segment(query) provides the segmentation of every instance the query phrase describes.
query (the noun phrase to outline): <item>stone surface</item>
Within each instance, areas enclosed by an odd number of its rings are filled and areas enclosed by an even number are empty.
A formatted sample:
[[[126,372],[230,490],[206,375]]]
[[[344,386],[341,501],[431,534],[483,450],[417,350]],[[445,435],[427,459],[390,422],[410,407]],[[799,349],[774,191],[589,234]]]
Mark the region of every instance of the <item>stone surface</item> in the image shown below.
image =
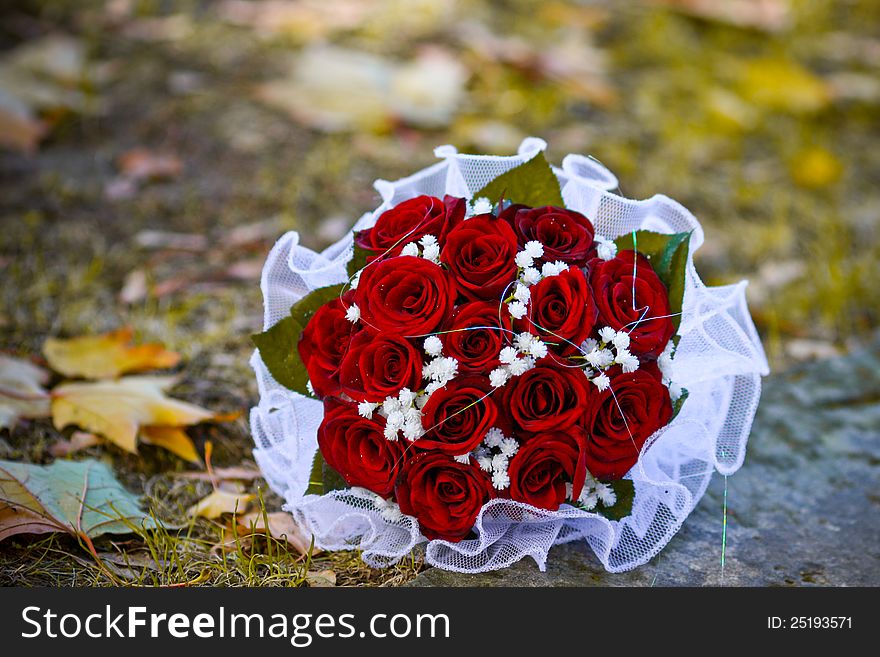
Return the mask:
[[[720,580],[724,478],[716,474],[705,496],[667,547],[648,564],[624,574],[606,573],[585,543],[554,547],[549,555],[547,572],[541,573],[529,558],[503,571],[468,576],[430,568],[411,582],[411,586],[686,586],[719,585],[759,586],[822,585],[831,586],[880,585],[880,338],[870,346],[847,356],[808,364],[765,379],[761,403],[755,421],[743,468],[728,479],[728,527],[724,581]]]

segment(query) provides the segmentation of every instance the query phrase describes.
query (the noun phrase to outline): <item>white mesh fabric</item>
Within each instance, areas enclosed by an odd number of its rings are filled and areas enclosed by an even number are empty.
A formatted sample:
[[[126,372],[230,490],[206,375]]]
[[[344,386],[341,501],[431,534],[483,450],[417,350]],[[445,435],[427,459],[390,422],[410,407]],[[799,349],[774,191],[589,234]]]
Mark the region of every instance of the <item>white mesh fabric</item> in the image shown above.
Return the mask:
[[[543,571],[551,545],[585,539],[607,570],[618,573],[643,564],[664,547],[702,496],[714,471],[730,475],[740,467],[760,393],[761,377],[768,372],[767,362],[746,305],[744,284],[706,288],[688,258],[679,345],[673,363],[673,379],[691,393],[676,418],[646,441],[637,464],[627,476],[633,480],[636,492],[632,515],[618,522],[565,505],[557,512],[543,511],[515,501],[495,499],[484,506],[475,525],[476,538],[454,543],[438,540],[426,542],[426,561],[433,566],[460,572],[478,572],[502,568],[530,555]],[[322,417],[322,404],[285,389],[272,378],[256,351],[252,357],[261,399],[250,415],[256,458],[271,487],[286,499],[286,507],[325,550],[360,549],[367,564],[379,567],[395,562],[427,539],[420,535],[417,519],[405,516],[395,521],[387,520],[370,493],[357,489],[318,496],[304,494],[317,446],[316,433]],[[611,193],[617,186],[617,178],[595,160],[570,154],[556,171],[566,205],[587,215],[595,224],[597,233],[612,238],[641,228],[664,233],[691,231],[690,256],[703,243],[703,231],[694,216],[681,205],[661,194],[638,202]],[[529,137],[513,157],[461,155],[448,145],[434,151],[443,161],[397,182],[378,180],[375,185],[383,204],[357,221],[355,231],[374,225],[377,216],[400,201],[423,194],[469,196],[491,179],[533,157],[547,143]],[[319,254],[299,245],[297,232],[288,233],[279,240],[266,261],[261,284],[265,302],[264,328],[268,328],[288,314],[291,305],[312,290],[347,280],[345,266],[351,255],[352,233]]]

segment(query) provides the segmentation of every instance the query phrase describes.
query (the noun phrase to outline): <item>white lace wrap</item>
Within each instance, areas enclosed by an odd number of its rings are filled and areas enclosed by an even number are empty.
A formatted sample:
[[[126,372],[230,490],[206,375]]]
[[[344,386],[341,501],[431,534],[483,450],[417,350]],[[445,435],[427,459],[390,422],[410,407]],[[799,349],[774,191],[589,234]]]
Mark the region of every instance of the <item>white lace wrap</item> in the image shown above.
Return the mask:
[[[646,441],[637,464],[630,473],[636,491],[632,514],[619,522],[565,505],[554,513],[500,498],[485,504],[475,525],[476,538],[454,543],[434,539],[426,545],[426,561],[433,566],[460,572],[478,572],[502,568],[530,555],[543,571],[552,545],[585,539],[608,572],[621,572],[645,563],[665,546],[703,495],[715,469],[728,476],[741,466],[761,387],[761,376],[768,374],[768,365],[745,302],[745,283],[709,288],[700,281],[689,255],[680,330],[681,339],[674,358],[672,379],[690,392],[676,419]],[[358,488],[319,496],[305,494],[317,443],[315,434],[322,419],[322,403],[287,390],[273,379],[256,351],[251,361],[259,384],[260,403],[250,412],[256,459],[271,487],[286,500],[285,508],[314,535],[317,546],[331,550],[360,548],[368,565],[382,566],[394,563],[424,541],[415,518],[405,516],[390,522],[371,494]],[[686,208],[661,194],[642,201],[627,200],[610,191],[617,188],[617,177],[596,161],[572,153],[555,169],[566,205],[592,219],[597,233],[611,238],[640,229],[664,233],[691,231],[690,254],[698,249],[705,239],[700,224]],[[374,184],[383,201],[376,210],[361,217],[353,230],[371,227],[381,213],[404,200],[420,195],[471,197],[491,179],[533,157],[547,143],[531,137],[523,142],[517,155],[506,157],[460,154],[449,145],[435,149],[440,162],[398,182],[379,180]],[[347,281],[345,266],[352,254],[352,232],[319,254],[300,245],[297,232],[289,232],[279,240],[269,255],[260,282],[265,302],[264,329],[288,315],[292,305],[313,289]]]

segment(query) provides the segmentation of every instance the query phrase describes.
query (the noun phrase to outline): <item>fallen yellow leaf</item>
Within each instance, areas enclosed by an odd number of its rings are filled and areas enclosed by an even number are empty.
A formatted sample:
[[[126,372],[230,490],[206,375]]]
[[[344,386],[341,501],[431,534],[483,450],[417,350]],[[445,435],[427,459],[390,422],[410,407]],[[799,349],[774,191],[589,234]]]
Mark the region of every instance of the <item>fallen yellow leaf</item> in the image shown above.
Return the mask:
[[[210,519],[214,519],[226,513],[244,513],[256,495],[219,489],[213,492],[188,509],[188,515],[196,515]]]
[[[133,332],[129,326],[116,331],[96,336],[86,336],[69,339],[48,338],[44,344],[43,352],[51,368],[67,377],[81,377],[91,379],[115,378],[126,373],[173,367],[180,361],[179,354],[165,350],[163,346],[155,343],[139,345],[131,345]]]
[[[791,165],[791,173],[795,183],[802,187],[815,188],[820,188],[837,182],[843,173],[843,165],[835,155],[822,147],[812,147],[797,153]]]
[[[13,426],[19,419],[45,417],[49,415],[49,394],[41,387],[48,381],[49,373],[26,360],[0,355],[0,429]]]
[[[740,91],[745,98],[757,105],[771,110],[800,114],[816,112],[828,106],[831,100],[831,89],[828,83],[797,63],[786,59],[762,58],[751,61],[745,65],[740,84]]]
[[[213,419],[215,414],[198,406],[164,396],[164,391],[174,384],[175,377],[132,376],[110,381],[71,383],[61,384],[52,391],[51,409],[55,427],[60,430],[69,425],[76,425],[85,430],[100,434],[127,451],[136,453],[138,429],[145,426],[181,426],[190,425]]]
[[[197,452],[192,440],[183,428],[178,426],[143,426],[140,435],[143,442],[163,448],[192,463],[201,463],[201,459]]]

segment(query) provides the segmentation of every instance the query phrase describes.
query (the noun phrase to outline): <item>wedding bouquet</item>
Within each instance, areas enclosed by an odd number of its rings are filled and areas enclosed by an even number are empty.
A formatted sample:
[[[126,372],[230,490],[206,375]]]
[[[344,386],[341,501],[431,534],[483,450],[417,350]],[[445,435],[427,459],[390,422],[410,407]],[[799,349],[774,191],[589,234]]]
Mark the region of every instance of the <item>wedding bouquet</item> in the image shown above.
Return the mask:
[[[443,162],[396,183],[376,182],[384,203],[359,221],[351,234],[319,255],[300,246],[295,232],[281,239],[268,258],[262,283],[266,303],[265,332],[253,337],[261,400],[251,416],[257,459],[273,488],[285,497],[287,510],[327,549],[362,549],[365,561],[378,566],[393,562],[427,539],[426,560],[433,565],[468,572],[500,568],[529,554],[543,569],[551,545],[585,538],[608,570],[620,571],[644,562],[663,547],[702,495],[714,468],[728,474],[739,467],[767,364],[745,305],[743,285],[707,289],[696,276],[691,254],[704,240],[698,223],[686,209],[661,195],[640,203],[615,196],[616,178],[595,161],[570,154],[558,170],[546,163],[543,140],[527,139],[516,157],[461,155],[449,146],[436,149]]]

